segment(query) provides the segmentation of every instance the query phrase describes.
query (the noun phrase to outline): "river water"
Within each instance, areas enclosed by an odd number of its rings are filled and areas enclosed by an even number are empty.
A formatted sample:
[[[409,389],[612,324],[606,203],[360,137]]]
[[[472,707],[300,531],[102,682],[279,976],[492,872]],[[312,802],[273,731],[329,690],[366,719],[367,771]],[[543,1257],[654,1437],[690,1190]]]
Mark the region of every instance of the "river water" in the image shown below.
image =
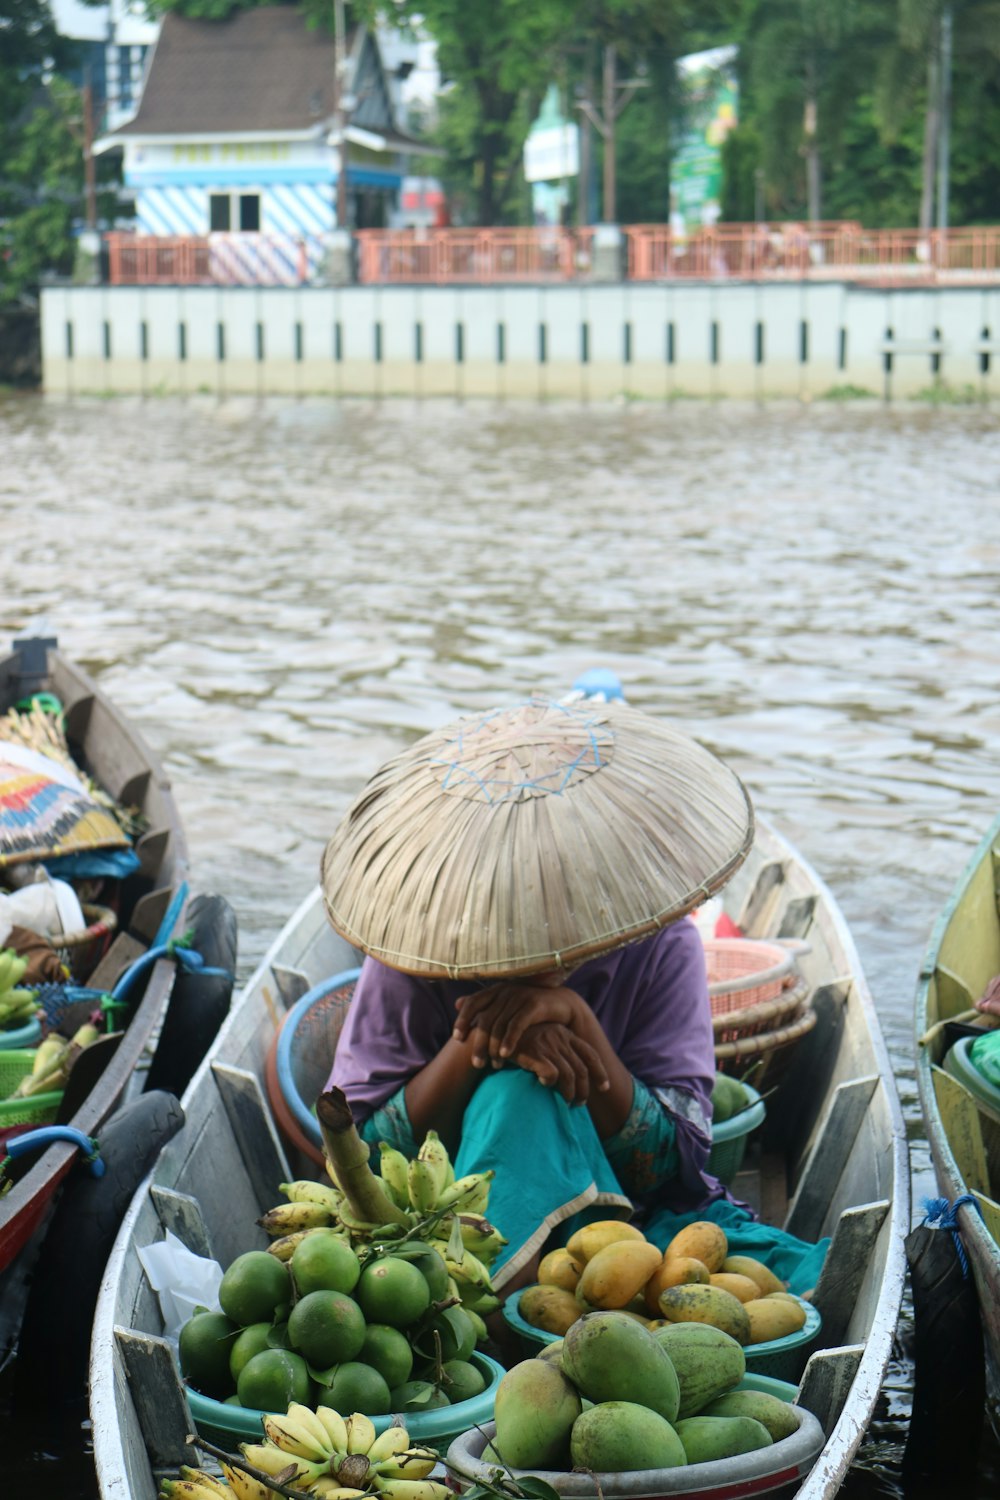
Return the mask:
[[[1000,804],[1000,504],[1000,428],[988,409],[684,402],[665,407],[388,402],[8,399],[0,402],[0,626],[5,634],[50,629],[131,717],[168,767],[189,836],[195,889],[222,891],[237,910],[244,977],[316,878],[321,849],[354,792],[382,759],[447,719],[540,689],[560,692],[590,665],[614,668],[635,705],[665,716],[724,756],[749,786],[758,809],[798,847],[830,885],[851,925],[882,1019],[912,1137],[915,1206],[934,1189],[912,1075],[911,1005],[920,961],[936,912]],[[881,1410],[844,1494],[900,1496],[898,1470],[912,1383],[905,1318]],[[988,1450],[981,1495],[996,1493],[996,1454]]]

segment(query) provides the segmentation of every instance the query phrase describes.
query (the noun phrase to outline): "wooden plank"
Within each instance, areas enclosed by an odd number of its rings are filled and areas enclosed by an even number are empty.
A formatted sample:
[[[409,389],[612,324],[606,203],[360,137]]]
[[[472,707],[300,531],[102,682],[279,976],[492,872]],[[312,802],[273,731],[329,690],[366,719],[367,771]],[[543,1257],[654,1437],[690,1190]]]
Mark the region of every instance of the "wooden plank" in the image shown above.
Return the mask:
[[[284,1150],[276,1131],[257,1076],[250,1071],[214,1062],[212,1070],[251,1185],[263,1213],[278,1201],[278,1185],[291,1179],[291,1173]]]
[[[941,1068],[934,1066],[931,1070],[935,1095],[945,1135],[967,1189],[990,1195],[990,1179],[978,1107],[975,1099],[964,1086]]]
[[[301,970],[276,964],[272,966],[271,972],[281,1000],[286,1009],[289,1009],[313,987],[308,976]]]
[[[778,939],[804,939],[813,923],[817,899],[814,893],[790,901],[782,917],[778,934]]]
[[[862,1283],[869,1270],[871,1257],[880,1229],[890,1209],[888,1199],[847,1209],[840,1215],[813,1299],[823,1318],[822,1338],[837,1345],[843,1337],[855,1308]]]
[[[818,1351],[810,1356],[800,1382],[796,1403],[814,1414],[823,1428],[828,1439],[841,1415],[864,1353],[864,1345],[850,1345]]]
[[[745,898],[737,918],[738,925],[746,933],[752,935],[759,930],[764,918],[765,911],[786,879],[784,861],[774,860],[764,864],[758,873],[755,883]]]
[[[157,828],[149,831],[140,838],[135,847],[135,851],[140,860],[143,874],[152,877],[162,866],[172,837],[171,830],[167,828]]]
[[[956,1016],[972,1008],[977,997],[972,995],[966,982],[949,968],[939,964],[935,969],[938,1015],[943,1019]]]
[[[982,1212],[982,1216],[987,1229],[996,1243],[1000,1247],[1000,1206],[991,1198],[979,1192],[974,1192],[974,1196]]]
[[[841,1082],[836,1089],[828,1112],[799,1179],[789,1212],[786,1228],[791,1233],[810,1242],[817,1238],[837,1183],[846,1165],[863,1119],[879,1081],[877,1074]]]
[[[204,1257],[212,1257],[210,1237],[199,1202],[194,1196],[153,1184],[150,1188],[150,1196],[164,1230],[172,1232],[194,1254]]]
[[[88,987],[107,991],[112,989],[117,981],[134,960],[146,951],[146,945],[127,932],[118,932],[108,950],[88,979]]]
[[[113,1333],[125,1363],[130,1391],[151,1463],[158,1468],[176,1468],[183,1464],[200,1467],[197,1450],[184,1439],[195,1430],[186,1396],[180,1380],[173,1352],[166,1340],[116,1325]]]

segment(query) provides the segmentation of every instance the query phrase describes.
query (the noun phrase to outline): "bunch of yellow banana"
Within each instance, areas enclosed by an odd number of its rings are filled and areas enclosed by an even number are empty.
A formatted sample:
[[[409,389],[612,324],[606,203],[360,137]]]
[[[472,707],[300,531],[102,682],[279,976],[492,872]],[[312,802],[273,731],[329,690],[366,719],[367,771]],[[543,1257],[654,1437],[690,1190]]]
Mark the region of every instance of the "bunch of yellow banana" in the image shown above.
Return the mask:
[[[36,1052],[31,1073],[22,1078],[11,1098],[24,1098],[51,1091],[65,1089],[69,1075],[76,1058],[83,1049],[97,1040],[100,1035],[98,1028],[90,1023],[84,1023],[69,1040],[55,1033],[50,1033],[42,1042]]]
[[[284,1239],[293,1235],[302,1235],[312,1229],[320,1227],[337,1227],[340,1213],[346,1201],[339,1190],[327,1184],[306,1180],[297,1180],[290,1183],[280,1183],[279,1189],[289,1201],[271,1208],[257,1222],[271,1237]],[[288,1259],[296,1246],[292,1245],[286,1255],[280,1253],[279,1258]]]
[[[243,1472],[223,1463],[222,1467],[227,1483],[203,1471],[182,1465],[178,1480],[164,1479],[160,1481],[159,1500],[276,1500],[277,1492]]]
[[[448,1500],[448,1487],[426,1480],[439,1459],[432,1449],[412,1446],[405,1428],[392,1425],[379,1435],[369,1417],[356,1413],[345,1418],[331,1408],[321,1406],[315,1410],[293,1402],[286,1414],[264,1417],[265,1443],[240,1446],[247,1463],[292,1487],[333,1500],[354,1500],[363,1495],[384,1495],[389,1500]]]

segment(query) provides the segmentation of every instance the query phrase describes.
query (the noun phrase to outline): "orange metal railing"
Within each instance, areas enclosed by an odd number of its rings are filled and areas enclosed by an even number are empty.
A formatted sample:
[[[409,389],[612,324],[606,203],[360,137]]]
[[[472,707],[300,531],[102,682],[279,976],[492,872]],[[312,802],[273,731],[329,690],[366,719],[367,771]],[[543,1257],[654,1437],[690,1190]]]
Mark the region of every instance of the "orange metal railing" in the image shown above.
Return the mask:
[[[363,283],[470,283],[570,281],[589,273],[592,229],[530,228],[363,230],[355,234],[358,247],[358,280]]]
[[[825,223],[719,224],[679,236],[666,224],[624,226],[624,276],[635,282],[691,280],[843,280],[885,285],[1000,280],[1000,226],[935,231],[866,229],[852,220]],[[366,284],[449,284],[562,283],[589,279],[592,269],[593,229],[531,228],[368,230],[356,232],[357,280]],[[303,284],[320,278],[325,252],[322,236],[303,241],[271,236],[154,237],[117,233],[106,236],[111,284]]]
[[[780,223],[771,225],[719,224],[685,235],[676,235],[666,225],[639,225],[626,227],[627,277],[632,280],[717,279],[852,279],[890,283],[930,282],[1000,276],[1000,227],[966,228],[938,231],[866,229],[854,221],[812,224]]]

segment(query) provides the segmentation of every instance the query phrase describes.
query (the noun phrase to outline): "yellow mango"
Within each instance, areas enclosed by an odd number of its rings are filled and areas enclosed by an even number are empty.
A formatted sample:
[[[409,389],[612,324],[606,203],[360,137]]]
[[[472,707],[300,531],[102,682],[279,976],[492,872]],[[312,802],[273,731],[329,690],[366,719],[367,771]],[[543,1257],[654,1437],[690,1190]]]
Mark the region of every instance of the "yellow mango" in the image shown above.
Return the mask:
[[[623,1240],[637,1240],[645,1242],[645,1237],[640,1230],[622,1220],[604,1220],[590,1223],[575,1232],[568,1240],[566,1248],[574,1259],[586,1263],[596,1254],[608,1245]]]
[[[695,1322],[708,1324],[728,1334],[743,1346],[750,1341],[751,1325],[744,1305],[731,1293],[721,1288],[697,1284],[685,1284],[666,1289],[659,1296],[660,1309],[663,1317],[674,1323]]]
[[[578,1284],[584,1263],[574,1258],[566,1248],[557,1248],[547,1253],[540,1261],[538,1275],[538,1282],[543,1285],[552,1285],[573,1292]]]
[[[749,1321],[750,1329],[749,1343],[756,1344],[782,1338],[800,1330],[806,1321],[806,1312],[803,1306],[781,1299],[770,1297],[743,1303],[743,1309]]]
[[[658,1248],[643,1240],[621,1240],[607,1245],[588,1260],[581,1275],[578,1289],[583,1299],[592,1307],[604,1310],[624,1308],[644,1286],[662,1261]]]
[[[719,1286],[733,1294],[744,1304],[760,1297],[760,1287],[747,1276],[729,1272],[712,1273],[709,1279],[709,1283],[714,1286]]]
[[[741,1274],[748,1277],[758,1285],[764,1295],[773,1292],[786,1291],[786,1285],[760,1261],[752,1257],[740,1255],[726,1256],[722,1265],[716,1269],[729,1273]]]
[[[708,1284],[710,1277],[708,1269],[703,1263],[691,1257],[684,1256],[670,1257],[664,1256],[647,1283],[644,1290],[645,1305],[654,1316],[659,1317],[659,1293],[669,1287],[689,1283]]]
[[[724,1231],[711,1221],[696,1221],[679,1231],[666,1247],[665,1257],[691,1257],[700,1261],[707,1267],[710,1273],[721,1271],[728,1252],[728,1245]]]
[[[518,1311],[521,1317],[532,1326],[546,1332],[564,1335],[568,1329],[581,1315],[581,1309],[573,1294],[560,1287],[552,1286],[533,1285],[525,1288],[518,1301]]]

